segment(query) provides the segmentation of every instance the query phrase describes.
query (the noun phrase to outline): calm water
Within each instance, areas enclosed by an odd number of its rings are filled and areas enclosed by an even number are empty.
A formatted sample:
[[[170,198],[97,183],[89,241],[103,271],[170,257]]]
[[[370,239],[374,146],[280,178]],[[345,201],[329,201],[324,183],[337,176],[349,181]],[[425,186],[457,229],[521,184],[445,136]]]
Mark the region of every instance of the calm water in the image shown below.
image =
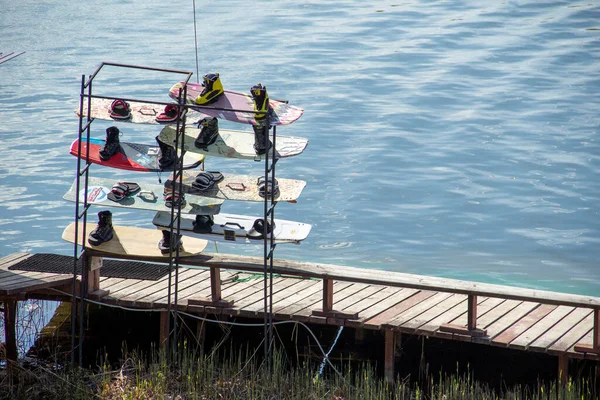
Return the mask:
[[[279,129],[277,133],[306,137],[311,141],[304,155],[279,162],[278,176],[307,180],[308,184],[298,204],[279,204],[276,217],[312,223],[312,235],[301,246],[278,246],[277,257],[448,277],[600,296],[600,146],[600,3],[596,1],[564,1],[546,2],[498,1],[486,6],[480,1],[374,2],[356,1],[268,2],[224,1],[212,3],[197,1],[199,73],[220,72],[225,87],[246,92],[257,81],[267,85],[272,98],[284,98],[306,110],[299,122]],[[27,51],[23,55],[0,66],[0,255],[22,250],[72,255],[72,246],[60,239],[62,229],[73,220],[74,206],[61,199],[75,177],[75,159],[67,152],[77,133],[76,108],[82,74],[91,74],[102,60],[192,71],[196,80],[193,8],[189,1],[167,3],[158,0],[85,2],[25,0],[18,2],[0,0],[0,52]],[[96,93],[162,100],[177,76],[153,74],[128,74],[112,68],[95,87]],[[209,159],[208,167],[226,172],[260,174],[263,164],[238,160]],[[160,127],[120,124],[125,140],[152,143]],[[151,228],[152,212],[125,212],[113,209],[116,223]],[[92,175],[157,183],[157,175],[96,168]],[[223,206],[224,212],[259,215],[263,205],[231,202]],[[220,246],[219,251],[260,255],[263,247]],[[94,121],[92,134],[103,138],[108,122]],[[249,127],[223,123],[220,127],[245,129]]]

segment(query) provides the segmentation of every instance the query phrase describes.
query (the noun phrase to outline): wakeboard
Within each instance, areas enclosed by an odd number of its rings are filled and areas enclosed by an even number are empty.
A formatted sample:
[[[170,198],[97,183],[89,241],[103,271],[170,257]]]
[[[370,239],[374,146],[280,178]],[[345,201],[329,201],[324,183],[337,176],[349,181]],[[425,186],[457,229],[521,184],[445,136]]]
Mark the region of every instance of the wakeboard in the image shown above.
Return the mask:
[[[113,101],[112,99],[108,99],[92,98],[90,116],[92,118],[111,121],[136,123],[141,124],[157,124],[161,125],[172,124],[176,124],[176,121],[162,122],[157,121],[157,117],[164,111],[165,106],[151,103],[131,101],[127,103],[130,105],[131,116],[127,119],[115,118],[111,117],[110,107]],[[189,109],[187,115],[188,119],[196,120],[201,119],[204,115]],[[87,104],[87,98],[85,98],[83,105],[83,114],[80,114],[79,108],[75,109],[75,113],[79,116],[87,117],[88,113]],[[177,103],[172,104],[177,106]]]
[[[205,148],[195,147],[195,141],[201,129],[185,127],[184,150],[190,154],[191,152],[210,156],[215,156],[229,158],[243,159],[262,160],[263,156],[257,155],[254,149],[254,132],[220,129],[216,141]],[[280,158],[290,157],[298,155],[302,153],[308,144],[308,140],[300,137],[277,135],[275,157]],[[158,139],[164,143],[174,147],[177,130],[175,126],[165,126],[159,134]],[[273,152],[269,150],[269,156],[273,158]]]
[[[113,187],[118,181],[104,178],[88,177],[87,203],[95,206],[150,210],[151,211],[162,211],[170,213],[171,208],[166,205],[163,185],[136,182],[139,187],[139,189],[118,201],[113,201],[109,197]],[[184,196],[185,202],[181,208],[181,213],[188,214],[213,215],[220,213],[220,206],[224,200],[198,196],[190,194]],[[63,195],[63,199],[72,202],[76,202],[77,180],[75,180],[69,190]],[[80,187],[79,196],[80,204],[84,201],[86,192],[84,187]]]
[[[96,228],[96,224],[90,223],[86,224],[86,237],[83,238],[83,223],[79,222],[78,237],[78,245],[84,245],[88,248],[114,255],[121,255],[151,257],[168,257],[170,254],[162,254],[158,247],[159,242],[163,236],[160,230],[142,228],[126,226],[119,226],[113,225],[113,239],[96,246],[90,244],[87,240],[87,236]],[[206,240],[190,237],[184,237],[182,240],[182,247],[179,254],[180,257],[187,257],[199,254],[206,248],[207,244]],[[73,222],[64,229],[62,236],[64,240],[71,243],[75,243],[75,223]]]
[[[188,171],[184,171],[182,178],[182,187],[185,194],[201,196],[214,199],[264,202],[265,185],[259,185],[259,181],[260,177],[248,175],[233,175],[217,173],[212,175],[222,175],[222,180],[217,181],[207,189],[195,184],[197,176],[204,172]],[[306,185],[305,181],[281,178],[276,178],[278,191],[276,190],[274,201],[280,201],[295,202],[298,198]],[[165,181],[165,187],[170,188],[177,187],[180,185],[174,184],[172,175]],[[270,195],[267,191],[267,196],[270,200]]]
[[[105,161],[100,159],[99,152],[104,146],[105,140],[97,138],[90,138],[89,144],[84,137],[81,144],[82,146],[81,153],[78,152],[79,138],[72,142],[70,149],[70,154],[85,159],[89,150],[89,160],[93,163],[109,167],[140,172],[150,172],[173,171],[173,166],[162,170],[158,164],[160,147],[156,146],[134,143],[120,142],[120,151],[109,159]],[[183,168],[188,169],[195,168],[201,165],[204,159],[204,155],[189,152],[184,155],[184,163]]]
[[[188,216],[182,216],[180,220],[180,231],[181,235],[222,242],[246,244],[263,244],[262,228],[257,228],[256,222],[262,218],[230,214],[217,214],[211,218],[199,216],[201,223],[195,223],[196,219]],[[274,243],[290,243],[297,244],[306,239],[311,229],[311,225],[292,221],[275,219],[275,226],[272,232]],[[153,220],[153,224],[163,230],[170,229],[171,217],[169,213],[158,212]]]
[[[195,100],[204,88],[203,84],[188,82],[187,89],[186,104],[193,105],[192,110],[199,112],[206,115],[235,122],[256,125],[261,125],[254,117],[254,102],[250,94],[227,90],[218,97],[216,101],[210,104],[200,106],[195,104]],[[268,122],[271,126],[278,125],[287,125],[293,123],[302,116],[304,109],[289,105],[281,101],[270,99],[269,102],[271,109],[268,116]],[[177,100],[179,96],[179,92],[183,88],[184,82],[179,82],[172,86],[168,94],[172,99]]]

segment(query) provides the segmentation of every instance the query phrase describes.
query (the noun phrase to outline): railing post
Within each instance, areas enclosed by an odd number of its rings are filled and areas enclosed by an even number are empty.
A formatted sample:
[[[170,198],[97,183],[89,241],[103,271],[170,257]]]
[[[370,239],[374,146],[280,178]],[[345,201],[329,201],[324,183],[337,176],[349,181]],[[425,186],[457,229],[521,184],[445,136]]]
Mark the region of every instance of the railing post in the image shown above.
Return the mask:
[[[452,324],[444,324],[440,326],[440,332],[446,332],[456,334],[468,335],[474,337],[479,337],[487,335],[487,331],[482,329],[477,328],[477,295],[473,294],[469,294],[467,300],[467,326],[460,326]]]
[[[218,307],[229,308],[234,305],[234,301],[230,301],[222,299],[220,269],[219,267],[210,267],[210,274],[211,294],[210,298],[188,298],[188,305],[195,306],[214,307]]]
[[[323,282],[323,307],[322,311],[325,313],[327,312],[331,312],[333,309],[333,280],[329,279],[324,279]]]
[[[477,327],[477,295],[468,295],[468,302],[467,309],[468,307],[467,326],[468,331],[474,331]]]
[[[210,268],[211,295],[212,302],[216,302],[221,300],[221,287],[220,272],[220,268]]]

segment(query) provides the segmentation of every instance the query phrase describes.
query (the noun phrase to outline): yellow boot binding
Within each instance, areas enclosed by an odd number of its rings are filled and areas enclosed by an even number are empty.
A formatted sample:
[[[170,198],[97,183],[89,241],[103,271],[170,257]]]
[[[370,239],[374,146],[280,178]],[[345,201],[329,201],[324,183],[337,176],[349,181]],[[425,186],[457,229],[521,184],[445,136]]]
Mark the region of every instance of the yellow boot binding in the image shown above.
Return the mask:
[[[223,94],[224,90],[218,73],[211,73],[204,75],[203,80],[204,89],[200,94],[195,100],[195,103],[199,105],[204,105],[212,103],[216,101],[221,94]]]
[[[254,101],[255,119],[260,120],[266,117],[269,111],[269,99],[266,87],[259,83],[253,86],[250,91]]]

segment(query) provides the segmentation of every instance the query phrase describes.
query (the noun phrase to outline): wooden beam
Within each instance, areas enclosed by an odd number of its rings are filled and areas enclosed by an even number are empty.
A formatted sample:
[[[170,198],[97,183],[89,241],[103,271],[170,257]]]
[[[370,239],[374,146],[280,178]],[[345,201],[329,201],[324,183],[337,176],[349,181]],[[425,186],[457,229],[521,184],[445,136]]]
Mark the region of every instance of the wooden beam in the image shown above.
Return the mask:
[[[5,324],[4,328],[5,332],[5,346],[7,366],[11,371],[14,366],[13,364],[17,362],[18,353],[17,348],[16,336],[17,300],[11,299],[4,299],[4,320]]]
[[[230,308],[234,305],[234,301],[225,300],[221,298],[222,294],[221,289],[221,283],[220,268],[212,267],[210,269],[210,278],[211,294],[210,298],[189,298],[186,303],[191,306],[198,306],[224,308]]]
[[[87,269],[87,280],[86,284],[87,288],[86,292],[88,298],[95,300],[105,297],[109,294],[109,291],[100,289],[100,270],[103,265],[103,258],[101,257],[90,256],[86,254],[85,259],[84,265]]]
[[[390,383],[394,383],[395,377],[394,365],[395,359],[395,350],[396,346],[395,339],[395,334],[394,330],[390,329],[385,329],[384,348],[384,370],[385,380]]]
[[[596,308],[593,315],[593,332],[592,345],[584,344],[578,344],[573,347],[576,352],[591,353],[600,354],[600,309]]]
[[[565,353],[558,356],[558,378],[561,385],[566,385],[568,381],[568,367],[569,359],[566,353]]]
[[[212,267],[211,266],[210,270],[211,294],[212,300],[217,301],[221,300],[221,289],[220,268]]]
[[[323,282],[323,303],[322,301],[323,306],[322,311],[325,313],[329,312],[333,310],[333,280],[329,279],[324,279]]]
[[[322,310],[313,310],[312,315],[314,316],[330,318],[332,319],[330,323],[337,325],[343,325],[343,321],[337,321],[335,320],[351,319],[355,319],[359,317],[357,312],[348,313],[339,311],[335,311],[333,308],[334,301],[333,297],[334,291],[334,281],[331,279],[323,279],[322,304]]]
[[[487,330],[479,329],[477,327],[477,296],[472,294],[468,296],[467,303],[467,326],[462,326],[451,324],[441,324],[439,330],[442,332],[465,335],[475,337],[482,337],[487,335]]]
[[[473,295],[469,295],[467,302],[468,302],[467,306],[468,310],[467,321],[467,327],[469,331],[474,331],[477,327],[477,296]]]
[[[577,307],[600,308],[600,297],[596,297],[529,289],[500,285],[418,275],[396,272],[317,263],[304,262],[289,260],[273,259],[273,273],[285,275],[292,275],[307,278],[313,278],[396,287],[470,295],[501,298],[514,300],[538,302],[544,304],[560,305]],[[197,255],[181,258],[180,265],[196,266],[232,269],[240,271],[264,272],[264,261],[262,257],[246,256],[218,253],[203,253]],[[130,259],[140,261],[165,262],[164,257],[119,255],[119,259]],[[87,251],[94,255],[103,255],[107,257],[106,253],[96,252],[92,249]]]

